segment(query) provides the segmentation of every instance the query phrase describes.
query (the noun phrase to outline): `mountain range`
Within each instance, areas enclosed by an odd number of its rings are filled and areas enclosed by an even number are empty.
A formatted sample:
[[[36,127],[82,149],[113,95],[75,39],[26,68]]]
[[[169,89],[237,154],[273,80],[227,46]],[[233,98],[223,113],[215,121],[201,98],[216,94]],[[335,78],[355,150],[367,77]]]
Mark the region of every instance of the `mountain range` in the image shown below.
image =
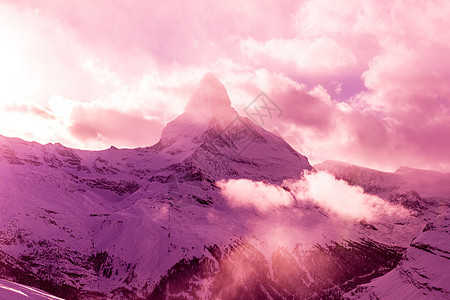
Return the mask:
[[[422,299],[448,299],[450,295],[450,255],[449,230],[450,174],[401,167],[395,172],[383,172],[336,161],[328,161],[314,166],[280,137],[267,131],[233,109],[225,87],[212,74],[207,74],[193,93],[183,114],[167,124],[158,143],[150,147],[93,151],[72,149],[59,144],[42,144],[0,136],[0,277],[10,281],[0,281],[0,293],[15,282],[33,287],[66,299]],[[344,218],[320,203],[301,198],[292,182],[303,182],[306,177],[321,173],[331,174],[336,182],[399,209],[402,213],[380,214],[373,218]],[[261,208],[256,204],[268,199],[270,190],[290,200]],[[249,193],[239,189],[237,194],[225,194],[224,190],[230,183],[253,188]],[[249,202],[233,201],[241,192]],[[331,193],[329,201],[337,201]]]

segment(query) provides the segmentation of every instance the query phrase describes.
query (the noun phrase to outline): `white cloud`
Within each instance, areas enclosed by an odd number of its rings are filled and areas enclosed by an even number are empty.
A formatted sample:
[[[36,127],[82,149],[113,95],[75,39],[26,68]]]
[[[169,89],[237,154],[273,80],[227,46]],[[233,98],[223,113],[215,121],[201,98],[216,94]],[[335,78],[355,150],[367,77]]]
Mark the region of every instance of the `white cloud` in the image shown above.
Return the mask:
[[[272,209],[293,205],[295,201],[306,202],[311,201],[326,210],[343,218],[358,220],[374,220],[383,215],[403,215],[408,214],[406,210],[398,206],[393,205],[382,199],[376,196],[364,193],[363,187],[353,186],[342,180],[338,180],[332,175],[323,171],[318,172],[311,172],[305,173],[303,180],[293,181],[286,181],[283,185],[289,188],[290,192],[280,186],[260,182],[256,182],[246,179],[236,179],[219,182],[219,186],[222,190],[222,193],[232,207],[253,207],[263,212]]]
[[[293,204],[293,199],[289,192],[278,186],[262,183],[264,182],[256,182],[246,179],[239,179],[235,180],[233,179],[228,181],[219,181],[218,186],[222,189],[222,193],[229,202],[232,207],[254,207],[261,211],[266,211],[271,208]]]
[[[343,180],[338,180],[332,175],[323,171],[312,173],[306,173],[303,180],[294,182],[289,185],[297,199],[306,200],[310,200],[326,209],[343,217],[347,218],[372,220],[381,215],[401,214],[406,213],[402,208],[392,205],[386,201],[376,196],[364,193],[363,187],[357,186],[352,186]]]
[[[251,59],[258,61],[263,61],[268,59],[273,59],[282,64],[294,64],[299,72],[310,74],[319,74],[329,72],[334,72],[346,67],[352,66],[356,64],[356,59],[350,50],[339,44],[335,39],[327,37],[328,38],[321,37],[310,40],[290,39],[273,39],[263,42],[259,42],[251,38],[241,41],[240,45],[241,51]]]

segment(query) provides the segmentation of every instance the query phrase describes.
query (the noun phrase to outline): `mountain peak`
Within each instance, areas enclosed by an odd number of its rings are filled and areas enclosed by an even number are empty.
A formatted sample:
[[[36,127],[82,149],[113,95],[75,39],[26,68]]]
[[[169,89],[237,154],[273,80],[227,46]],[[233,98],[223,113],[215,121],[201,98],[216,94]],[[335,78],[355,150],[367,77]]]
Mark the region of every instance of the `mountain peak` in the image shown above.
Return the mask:
[[[218,126],[223,129],[233,122],[239,115],[231,105],[231,101],[224,85],[211,73],[207,73],[203,77],[200,83],[191,95],[188,103],[183,114],[167,124],[162,133],[161,138],[162,145],[167,145],[175,141],[180,144],[181,148],[185,147],[186,140],[198,139],[201,136],[212,126]]]
[[[192,94],[183,114],[167,124],[162,133],[160,141],[155,147],[159,154],[173,161],[179,160],[185,163],[195,165],[204,172],[216,178],[233,178],[237,177],[259,179],[264,178],[279,182],[287,178],[297,178],[304,169],[312,169],[306,157],[298,153],[281,138],[265,130],[244,117],[240,117],[238,113],[231,105],[231,101],[223,84],[213,75],[209,73],[204,76],[196,90]]]
[[[225,86],[211,73],[206,73],[198,86],[194,91],[191,96],[189,101],[185,109],[185,112],[192,115],[201,115],[210,114],[217,115],[232,110],[231,101],[226,90]]]

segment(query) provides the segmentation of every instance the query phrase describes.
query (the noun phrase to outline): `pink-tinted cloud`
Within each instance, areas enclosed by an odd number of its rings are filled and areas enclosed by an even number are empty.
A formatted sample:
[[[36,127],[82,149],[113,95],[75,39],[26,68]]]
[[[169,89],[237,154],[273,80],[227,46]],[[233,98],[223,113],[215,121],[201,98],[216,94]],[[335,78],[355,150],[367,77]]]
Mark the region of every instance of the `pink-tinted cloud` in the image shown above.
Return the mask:
[[[28,114],[39,117],[45,119],[53,119],[55,118],[51,111],[45,109],[41,107],[39,107],[35,105],[15,104],[10,104],[12,105],[5,106],[4,109],[7,112],[17,113],[24,114]]]
[[[69,128],[69,132],[77,138],[90,142],[100,141],[105,144],[109,143],[119,147],[130,147],[147,146],[149,141],[157,141],[159,137],[159,133],[162,129],[164,125],[160,120],[154,119],[148,119],[139,112],[132,112],[126,113],[112,109],[90,108],[79,107],[73,110],[72,119],[72,124]]]
[[[356,59],[350,50],[343,47],[336,42],[336,39],[319,37],[312,40],[288,39],[273,39],[263,42],[259,42],[252,39],[243,40],[240,44],[241,50],[250,60],[254,60],[257,64],[262,65],[271,64],[274,68],[279,67],[289,68],[289,64],[294,64],[295,70],[303,74],[314,75],[328,73],[335,73],[345,68],[352,67],[356,64]]]
[[[40,9],[43,16],[48,18],[55,19],[64,27],[76,29],[80,38],[84,42],[106,53],[111,51],[118,56],[110,58],[120,61],[123,57],[141,52],[151,53],[157,57],[160,62],[167,63],[174,61],[185,63],[202,63],[220,58],[227,39],[233,36],[242,37],[252,36],[258,39],[266,39],[280,34],[284,37],[296,33],[292,22],[285,22],[285,16],[297,8],[297,1],[286,1],[282,3],[271,1],[248,1],[244,3],[237,1],[225,1],[221,2],[205,0],[200,0],[188,3],[177,1],[132,1],[120,2],[100,1],[93,3],[78,2],[69,4],[65,4],[58,1],[45,1],[21,3],[21,7]],[[139,67],[140,63],[136,62],[134,66]],[[267,18],[265,22],[261,22],[263,18]],[[127,67],[120,63],[119,66]]]
[[[284,121],[292,122],[298,126],[313,128],[319,132],[326,132],[332,129],[335,125],[335,108],[334,104],[321,97],[321,95],[317,93],[322,88],[318,86],[316,91],[309,91],[304,88],[293,86],[288,86],[283,89],[278,86],[274,86],[274,90],[270,93],[283,111],[282,117]]]
[[[358,186],[351,186],[346,182],[342,180],[338,180],[332,175],[323,171],[305,173],[303,179],[295,181],[287,181],[283,183],[283,187],[261,182],[256,182],[245,179],[231,180],[218,182],[221,191],[231,207],[247,207],[254,208],[262,212],[279,209],[285,207],[291,207],[296,204],[306,204],[310,202],[321,207],[329,213],[337,215],[342,218],[359,221],[364,220],[371,221],[376,220],[381,216],[385,217],[390,216],[399,217],[408,215],[408,211],[399,206],[393,205],[382,199],[376,196],[365,194],[363,188]]]
[[[290,206],[293,202],[293,198],[289,192],[278,186],[262,183],[264,182],[255,182],[245,179],[240,179],[236,180],[231,180],[218,182],[218,186],[222,189],[222,193],[232,207],[253,207],[263,212],[268,210],[282,206]]]
[[[305,174],[304,180],[294,182],[289,185],[296,197],[302,201],[310,200],[328,210],[342,217],[358,220],[367,220],[371,221],[376,219],[381,216],[385,217],[389,215],[402,216],[407,216],[408,212],[400,206],[395,206],[376,196],[365,194],[363,188],[358,186],[351,186],[345,181],[335,179],[333,175],[322,171],[315,173],[309,173]]]

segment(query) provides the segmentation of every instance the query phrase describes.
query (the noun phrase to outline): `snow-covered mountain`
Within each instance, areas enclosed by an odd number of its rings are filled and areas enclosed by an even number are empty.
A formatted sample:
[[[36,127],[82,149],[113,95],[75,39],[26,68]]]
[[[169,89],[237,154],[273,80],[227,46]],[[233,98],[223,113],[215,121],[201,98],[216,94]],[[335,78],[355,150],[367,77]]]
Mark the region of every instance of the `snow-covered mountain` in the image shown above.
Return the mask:
[[[401,175],[416,171],[404,170],[394,173],[385,173],[353,166],[330,163],[312,167],[304,156],[295,151],[281,138],[256,125],[233,109],[225,88],[213,75],[206,75],[192,96],[184,113],[166,126],[158,143],[152,147],[132,149],[111,148],[103,151],[85,151],[67,148],[59,144],[43,145],[14,138],[0,137],[0,277],[38,288],[68,299],[300,299],[340,298],[352,291],[363,297],[377,292],[377,281],[401,268],[415,268],[403,260],[411,256],[412,238],[421,241],[421,233],[426,224],[439,217],[449,206],[448,175],[436,173],[424,175],[421,181],[417,175]],[[301,180],[304,173],[323,169],[388,201],[405,207],[409,213],[401,216],[383,216],[371,222],[341,218],[314,203],[298,199],[287,182]],[[278,187],[277,191],[289,194],[295,200],[289,205],[279,205],[263,211],[251,206],[236,207],[231,205],[221,189],[221,182],[240,179]],[[443,296],[449,294],[444,282],[433,282]],[[439,251],[448,251],[447,245],[436,244]]]
[[[287,178],[298,177],[304,169],[310,170],[311,166],[306,158],[297,152],[283,140],[251,122],[248,118],[242,117],[233,109],[225,88],[213,75],[207,74],[191,97],[185,112],[166,126],[158,143],[151,148],[155,153],[155,160],[167,163],[158,167],[174,166],[174,164],[193,165],[206,175],[215,179],[246,178],[257,180],[281,181]]]

